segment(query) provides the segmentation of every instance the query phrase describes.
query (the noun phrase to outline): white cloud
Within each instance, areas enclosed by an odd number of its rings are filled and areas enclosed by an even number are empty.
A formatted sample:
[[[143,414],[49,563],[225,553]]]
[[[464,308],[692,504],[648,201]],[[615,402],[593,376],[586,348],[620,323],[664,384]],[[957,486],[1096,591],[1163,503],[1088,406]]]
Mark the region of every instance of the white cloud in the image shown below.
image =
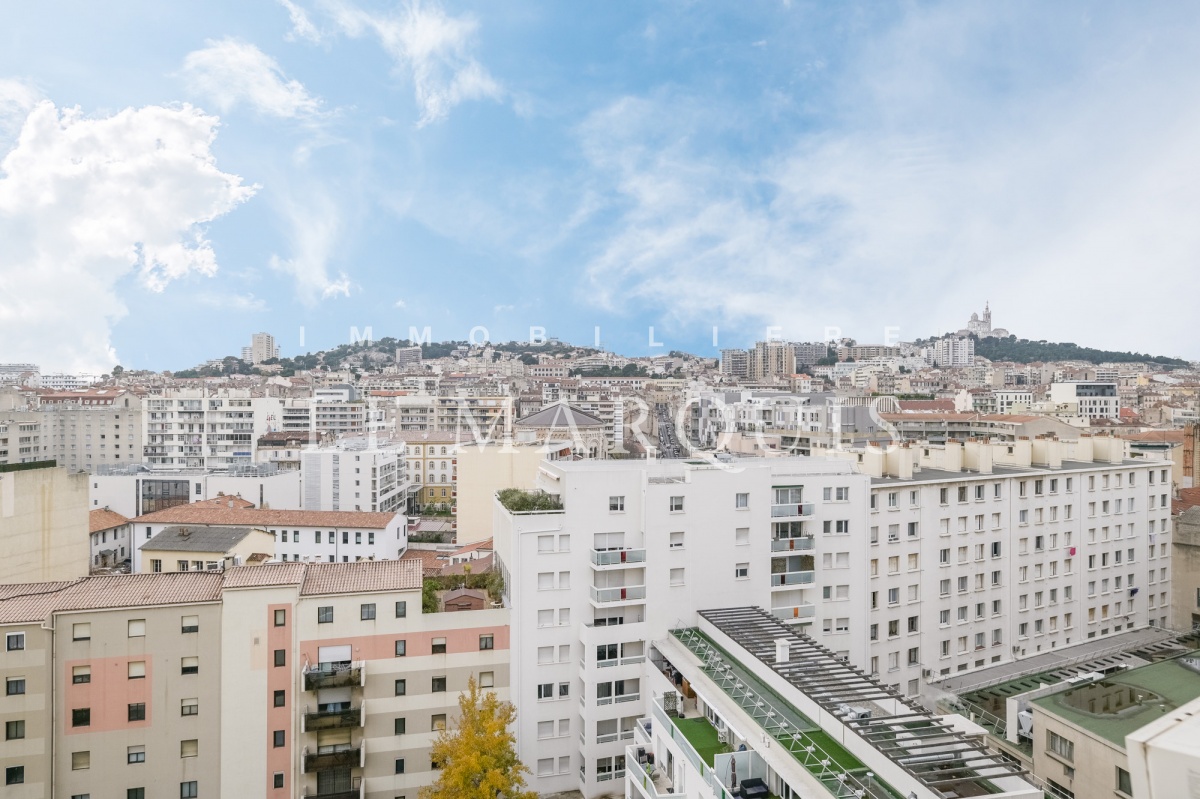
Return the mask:
[[[205,48],[191,52],[185,57],[182,74],[192,92],[210,98],[224,114],[240,104],[246,104],[261,113],[282,118],[310,118],[320,114],[321,100],[311,95],[299,81],[287,78],[276,61],[252,44],[227,38],[218,41],[208,40]]]
[[[768,324],[782,324],[787,336],[816,336],[829,323],[863,339],[882,340],[884,325],[900,325],[904,338],[958,328],[988,298],[1002,325],[1019,335],[1164,354],[1200,355],[1190,329],[1189,293],[1158,292],[1155,287],[1192,283],[1200,253],[1200,186],[1191,177],[1200,171],[1200,110],[1187,99],[1200,92],[1200,57],[1177,36],[1148,47],[1112,19],[1106,31],[1072,29],[1073,18],[1058,19],[1050,43],[1027,43],[1006,61],[992,45],[1014,21],[943,7],[919,13],[869,47],[870,56],[828,88],[839,95],[837,123],[783,138],[771,150],[706,146],[723,136],[738,137],[756,123],[709,99],[672,92],[618,101],[592,115],[580,131],[593,182],[616,220],[590,256],[582,297],[612,311],[650,310],[680,325],[720,324],[760,336]],[[1128,326],[1130,290],[1155,297],[1154,323]],[[1058,64],[1050,71],[1035,55],[1039,50]],[[951,39],[960,45],[948,50],[930,44]]]
[[[327,0],[325,5],[339,29],[353,39],[373,34],[394,60],[398,69],[412,80],[416,100],[421,112],[418,127],[444,119],[454,107],[465,101],[487,99],[500,99],[504,93],[502,87],[472,55],[471,50],[479,22],[471,15],[448,16],[439,5],[410,0],[391,13],[372,14],[344,0]]]
[[[320,42],[322,38],[321,33],[312,22],[305,10],[290,0],[277,0],[287,10],[292,27],[284,39],[291,41],[302,39],[315,43]]]
[[[406,302],[402,299],[397,299],[393,307],[397,309],[405,309],[407,306]]]
[[[0,151],[4,151],[15,139],[29,112],[41,97],[40,92],[31,85],[20,80],[0,78]]]
[[[498,304],[494,306],[493,310],[495,314],[498,314],[510,312],[514,310],[516,306],[509,304]]]
[[[207,307],[219,310],[243,313],[254,313],[268,310],[265,300],[257,297],[253,294],[223,293],[204,291],[195,295],[196,302]]]
[[[127,313],[116,287],[132,273],[146,290],[161,291],[171,281],[188,274],[213,275],[218,267],[202,225],[228,212],[254,194],[256,188],[243,185],[240,177],[219,171],[211,150],[218,120],[190,106],[129,108],[107,117],[87,117],[78,109],[59,109],[43,100],[29,112],[17,144],[0,162],[0,304],[0,339],[9,358],[39,362],[45,368],[104,372],[118,361],[109,339],[112,325]]]
[[[326,197],[310,192],[294,193],[282,201],[280,211],[289,228],[287,239],[293,243],[290,257],[270,256],[269,267],[294,278],[297,298],[306,305],[315,305],[319,300],[350,295],[352,287],[349,278],[343,273],[331,278],[328,265],[338,241],[341,229],[341,219],[337,206]],[[294,199],[302,194],[305,201]]]

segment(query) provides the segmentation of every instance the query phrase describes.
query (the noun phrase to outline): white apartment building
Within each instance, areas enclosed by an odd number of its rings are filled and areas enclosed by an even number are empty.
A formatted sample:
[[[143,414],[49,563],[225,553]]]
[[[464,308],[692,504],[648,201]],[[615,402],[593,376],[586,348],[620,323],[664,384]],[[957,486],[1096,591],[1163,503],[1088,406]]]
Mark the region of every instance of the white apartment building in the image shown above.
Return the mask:
[[[1034,403],[1033,391],[1014,389],[996,389],[992,392],[995,403],[995,412],[1002,414],[1011,414],[1015,412],[1013,407],[1020,406],[1029,407]]]
[[[140,516],[131,520],[133,531],[133,572],[150,571],[149,565],[143,569],[141,546],[170,526],[202,525],[209,527],[239,527],[265,530],[276,536],[274,556],[276,560],[298,562],[348,562],[397,559],[407,547],[407,523],[404,514],[387,513],[279,510],[182,505]]]
[[[682,618],[700,608],[760,605],[781,618],[812,623],[820,597],[811,562],[842,548],[865,564],[868,477],[854,473],[847,461],[780,459],[738,462],[732,469],[674,461],[560,461],[543,463],[537,482],[566,505],[561,512],[511,513],[497,502],[494,529],[496,557],[504,574],[513,621],[512,684],[520,712],[517,737],[520,757],[536,768],[530,787],[542,793],[581,788],[588,797],[599,793],[591,764],[581,785],[580,766],[622,754],[638,717],[646,715],[645,695],[641,691],[647,646]],[[864,591],[844,605],[845,618],[866,616]],[[832,629],[828,635],[841,651],[852,648],[847,637]],[[864,652],[866,629],[855,630],[856,648]],[[811,534],[828,526],[829,536]]]
[[[967,337],[948,336],[944,338],[933,341],[923,352],[927,364],[941,368],[964,367],[972,365],[974,357],[974,340]]]
[[[44,456],[73,471],[91,471],[108,466],[120,466],[139,461],[142,456],[142,398],[120,389],[92,389],[42,395],[37,409],[14,411],[11,416],[25,422],[40,422]]]
[[[274,337],[269,333],[260,332],[252,335],[250,346],[242,348],[242,360],[254,365],[261,363],[266,360],[279,358],[279,348]]]
[[[403,445],[383,448],[366,446],[366,442],[356,442],[362,445],[350,444],[325,448],[307,448],[300,454],[303,490],[303,508],[307,510],[392,512],[404,510],[410,482]]]
[[[1057,404],[1077,403],[1079,416],[1089,419],[1117,419],[1119,415],[1120,402],[1116,383],[1104,382],[1055,382],[1050,385],[1049,401]]]
[[[0,420],[0,466],[25,463],[49,459],[50,455],[43,451],[41,422],[35,421]]]
[[[39,381],[40,387],[59,391],[69,391],[82,389],[100,382],[100,376],[92,374],[59,374],[41,374]]]
[[[148,470],[141,465],[123,467],[89,475],[89,509],[107,508],[130,518],[176,506],[223,497],[238,497],[259,508],[298,509],[302,507],[301,479],[299,470],[277,471],[268,466],[251,469],[241,469],[236,472],[191,469],[162,469]]]
[[[1070,442],[1045,439],[847,452],[831,458],[746,459],[728,463],[615,461],[544,462],[536,484],[564,505],[557,511],[512,512],[495,501],[494,544],[513,615],[512,667],[520,756],[536,768],[531,787],[543,793],[579,788],[588,798],[604,792],[596,777],[624,751],[639,716],[647,716],[644,657],[650,645],[703,609],[759,606],[895,690],[915,696],[945,677],[1138,628],[1169,625],[1170,467],[1126,458],[1123,441],[1099,437]]]
[[[152,466],[212,468],[254,464],[254,449],[259,436],[282,427],[283,402],[280,398],[251,396],[246,390],[226,390],[216,393],[200,390],[187,390],[168,396],[145,398],[143,420],[143,459]]]

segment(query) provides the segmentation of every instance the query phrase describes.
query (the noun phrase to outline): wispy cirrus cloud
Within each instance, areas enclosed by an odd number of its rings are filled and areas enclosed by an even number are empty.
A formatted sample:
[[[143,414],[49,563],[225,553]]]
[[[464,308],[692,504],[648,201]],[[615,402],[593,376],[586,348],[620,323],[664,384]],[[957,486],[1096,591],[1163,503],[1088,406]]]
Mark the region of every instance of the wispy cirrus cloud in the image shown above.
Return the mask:
[[[397,71],[411,80],[420,115],[417,125],[421,127],[446,118],[454,107],[466,101],[504,98],[504,91],[500,83],[477,61],[472,52],[479,25],[475,17],[469,14],[450,16],[437,4],[409,0],[390,12],[373,13],[345,0],[325,0],[323,6],[341,32],[350,38],[375,37],[395,63]]]
[[[253,44],[229,38],[218,40],[209,40],[204,48],[190,52],[185,57],[181,73],[191,91],[212,101],[221,112],[225,113],[240,105],[245,105],[262,114],[287,119],[311,119],[321,114],[321,100],[309,93],[301,82],[287,77],[277,62]]]
[[[313,43],[319,43],[323,38],[321,32],[312,21],[305,9],[290,0],[278,0],[281,6],[288,12],[291,28],[284,38],[289,41],[306,40]]]
[[[294,193],[277,197],[280,212],[287,226],[292,251],[285,257],[274,253],[267,262],[271,269],[294,278],[296,297],[305,305],[312,306],[325,299],[351,296],[352,283],[345,272],[330,274],[330,262],[338,247],[342,230],[342,219],[337,205],[327,196],[306,192],[301,196]]]

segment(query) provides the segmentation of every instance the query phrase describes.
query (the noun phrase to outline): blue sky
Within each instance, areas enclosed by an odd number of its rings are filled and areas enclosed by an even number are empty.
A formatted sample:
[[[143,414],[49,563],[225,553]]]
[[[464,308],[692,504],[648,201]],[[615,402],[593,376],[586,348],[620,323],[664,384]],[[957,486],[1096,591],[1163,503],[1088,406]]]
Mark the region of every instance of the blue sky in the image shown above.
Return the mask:
[[[990,299],[997,323],[1022,336],[1200,358],[1192,317],[1200,254],[1200,104],[1200,7],[1194,4],[1042,3],[371,3],[366,0],[282,0],[254,3],[5,4],[0,28],[0,361],[38,361],[47,369],[178,368],[234,352],[258,329],[275,332],[286,355],[345,342],[352,326],[399,337],[429,325],[435,339],[462,338],[479,325],[495,340],[526,339],[533,324],[565,339],[588,344],[599,325],[604,346],[630,354],[650,353],[648,327],[663,346],[714,355],[713,326],[722,346],[746,346],[774,325],[787,338],[818,340],[830,326],[866,342],[882,342],[886,325],[907,339],[959,328]]]

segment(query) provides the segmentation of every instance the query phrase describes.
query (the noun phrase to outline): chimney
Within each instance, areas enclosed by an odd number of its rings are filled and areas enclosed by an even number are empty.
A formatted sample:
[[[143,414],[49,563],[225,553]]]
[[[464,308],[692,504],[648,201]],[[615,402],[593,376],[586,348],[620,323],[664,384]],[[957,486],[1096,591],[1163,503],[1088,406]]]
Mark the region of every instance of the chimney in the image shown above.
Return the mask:
[[[775,660],[776,664],[780,664],[789,662],[790,656],[790,641],[786,638],[778,638],[774,639],[775,647]]]

